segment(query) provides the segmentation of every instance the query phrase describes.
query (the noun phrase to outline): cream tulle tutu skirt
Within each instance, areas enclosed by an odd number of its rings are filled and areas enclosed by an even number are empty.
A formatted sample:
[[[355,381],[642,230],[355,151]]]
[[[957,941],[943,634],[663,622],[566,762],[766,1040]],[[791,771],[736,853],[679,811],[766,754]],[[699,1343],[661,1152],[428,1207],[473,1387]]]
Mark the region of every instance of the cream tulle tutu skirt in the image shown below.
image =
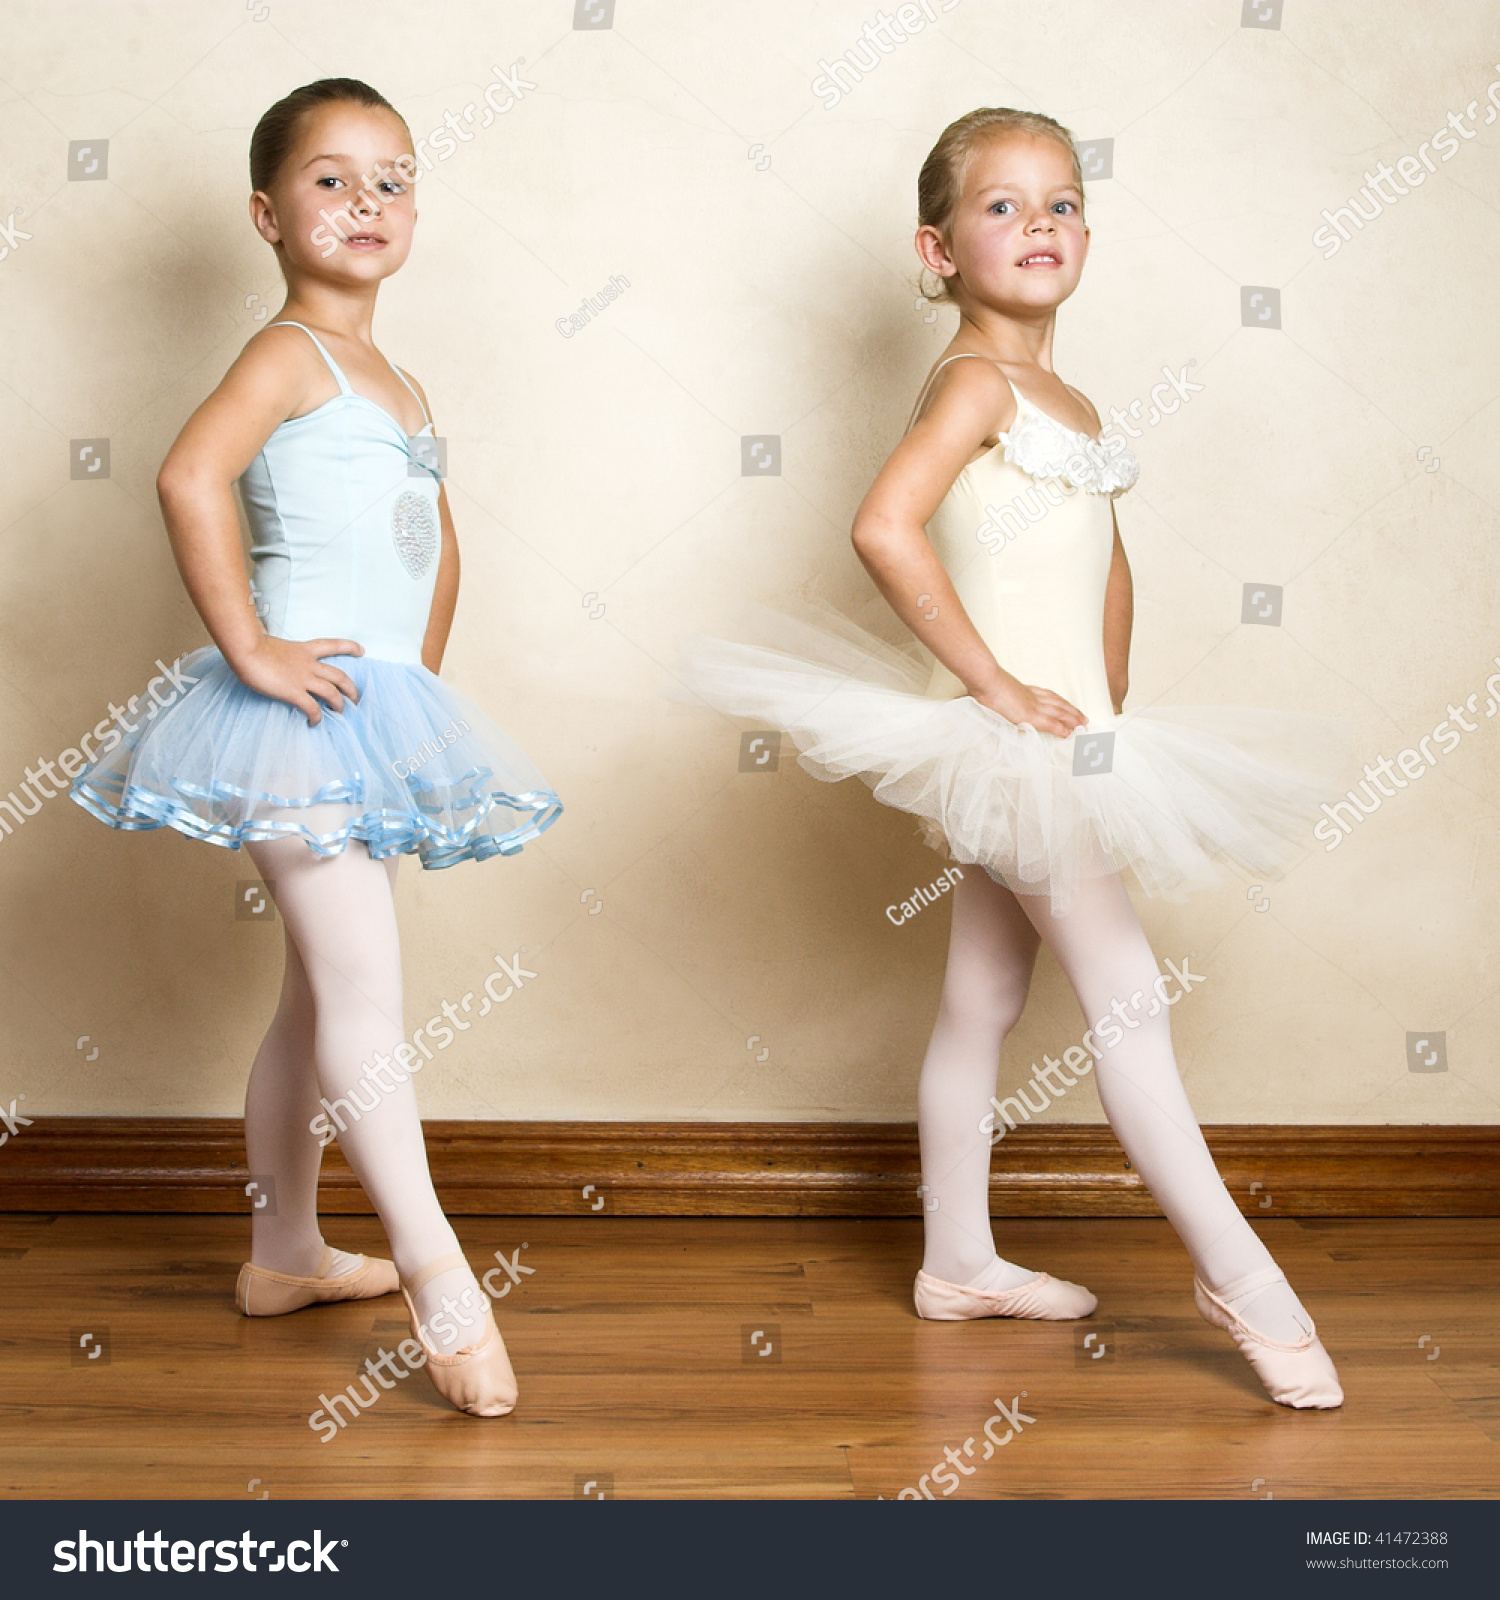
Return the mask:
[[[928,698],[931,660],[919,646],[899,650],[833,612],[823,612],[816,626],[779,613],[761,613],[755,629],[768,643],[751,645],[698,636],[682,640],[673,700],[693,698],[740,719],[790,735],[809,774],[828,782],[859,776],[881,802],[919,817],[926,840],[964,864],[977,864],[1017,893],[1048,893],[1055,913],[1065,912],[1078,880],[1127,870],[1148,894],[1180,902],[1193,890],[1223,884],[1226,862],[1256,881],[1274,878],[1317,844],[1312,834],[1321,802],[1338,797],[1354,754],[1354,724],[1342,718],[1240,707],[1144,708],[1090,724],[1065,739],[1014,724],[970,698]]]

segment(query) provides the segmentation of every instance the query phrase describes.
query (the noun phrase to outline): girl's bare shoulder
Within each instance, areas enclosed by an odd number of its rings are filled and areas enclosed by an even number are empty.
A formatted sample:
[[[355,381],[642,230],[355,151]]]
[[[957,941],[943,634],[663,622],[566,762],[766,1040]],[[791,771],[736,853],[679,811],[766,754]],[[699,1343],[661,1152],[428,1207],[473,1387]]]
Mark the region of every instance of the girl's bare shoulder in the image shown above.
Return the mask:
[[[247,340],[229,370],[255,376],[279,373],[291,376],[327,368],[307,332],[300,327],[288,322],[269,324],[258,330]]]
[[[277,416],[279,421],[307,410],[338,391],[330,369],[306,331],[289,323],[276,323],[260,329],[246,342],[218,385],[218,394]]]
[[[922,404],[921,418],[941,427],[950,427],[967,432],[977,429],[980,438],[1006,428],[1014,416],[1015,404],[1007,378],[996,360],[977,352],[953,352],[929,374],[930,387]]]

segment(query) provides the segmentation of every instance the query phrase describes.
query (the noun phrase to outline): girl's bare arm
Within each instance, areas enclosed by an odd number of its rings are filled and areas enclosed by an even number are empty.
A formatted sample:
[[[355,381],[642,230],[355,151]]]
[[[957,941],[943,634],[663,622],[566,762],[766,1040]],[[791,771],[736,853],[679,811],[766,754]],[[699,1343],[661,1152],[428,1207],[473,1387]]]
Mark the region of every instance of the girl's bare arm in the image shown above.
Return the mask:
[[[1113,537],[1111,563],[1106,586],[1103,620],[1103,650],[1109,691],[1114,712],[1120,715],[1128,689],[1128,662],[1133,620],[1133,581],[1119,530],[1115,508],[1111,502]],[[1096,439],[1103,428],[1095,407],[1079,390],[1067,386],[1093,419],[1093,434]]]
[[[440,549],[438,570],[421,652],[422,664],[435,675],[440,672],[455,612],[460,579],[460,562],[456,533],[444,486],[440,482],[438,496],[440,527]],[[423,387],[408,372],[403,374],[419,396],[425,413],[431,419],[431,408]]]
[[[1114,543],[1104,605],[1103,637],[1104,653],[1110,695],[1115,714],[1121,714],[1128,689],[1128,662],[1133,619],[1133,582],[1128,562],[1112,507],[1114,522]]]
[[[440,672],[456,608],[460,579],[460,562],[458,544],[445,489],[440,487],[438,498],[441,528],[441,544],[438,571],[428,621],[421,652],[422,663],[435,675]]]
[[[302,709],[311,724],[321,721],[324,700],[334,711],[343,711],[343,698],[357,699],[356,687],[344,673],[318,658],[330,655],[364,653],[358,642],[342,639],[291,641],[269,637],[254,612],[232,487],[278,424],[300,411],[326,368],[300,331],[269,328],[252,338],[213,393],[193,413],[166,457],[157,478],[158,493],[173,553],[191,600],[232,670],[248,687]]]
[[[994,432],[1013,421],[1015,402],[1000,370],[987,360],[963,360],[944,370],[926,412],[894,449],[858,509],[852,533],[854,548],[882,593],[906,625],[977,701],[1011,721],[1064,737],[1087,720],[1079,709],[1046,688],[1025,685],[1004,669],[968,617],[924,529],[961,470]]]

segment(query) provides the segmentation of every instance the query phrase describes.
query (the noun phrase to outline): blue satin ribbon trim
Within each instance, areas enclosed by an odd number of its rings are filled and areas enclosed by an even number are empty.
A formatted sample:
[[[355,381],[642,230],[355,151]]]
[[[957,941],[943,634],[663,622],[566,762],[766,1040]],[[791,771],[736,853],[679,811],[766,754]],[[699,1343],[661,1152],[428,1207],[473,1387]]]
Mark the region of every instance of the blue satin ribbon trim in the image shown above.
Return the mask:
[[[183,802],[131,784],[117,798],[103,792],[88,779],[76,781],[68,792],[78,804],[111,827],[124,831],[149,831],[166,825],[190,837],[227,848],[282,837],[301,837],[319,857],[339,855],[351,839],[365,843],[374,859],[417,852],[425,869],[439,869],[465,860],[517,854],[524,844],[550,827],[564,808],[553,791],[534,791],[519,795],[473,792],[473,815],[458,829],[437,819],[452,807],[420,807],[431,819],[389,809],[368,812],[333,832],[319,834],[301,822],[266,819],[245,820],[235,824],[211,822]],[[217,794],[192,785],[180,785],[181,792],[201,800],[236,798],[291,809],[322,803],[359,803],[349,784],[333,782],[309,799],[293,800],[266,794],[251,795],[228,784],[210,786]],[[492,812],[502,806],[514,812],[532,814],[503,833],[480,831]]]

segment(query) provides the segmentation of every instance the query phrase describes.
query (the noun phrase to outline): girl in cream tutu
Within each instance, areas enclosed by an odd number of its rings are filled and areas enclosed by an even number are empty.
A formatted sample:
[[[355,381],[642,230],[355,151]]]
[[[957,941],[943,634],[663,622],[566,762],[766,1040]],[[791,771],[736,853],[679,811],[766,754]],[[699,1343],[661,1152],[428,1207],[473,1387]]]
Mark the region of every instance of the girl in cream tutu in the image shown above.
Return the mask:
[[[980,1317],[1085,1318],[1096,1308],[1091,1292],[997,1255],[988,1218],[989,1109],[1003,1040],[1022,1010],[1040,942],[1054,951],[1099,1039],[1088,1043],[1104,1109],[1127,1154],[1189,1250],[1199,1311],[1234,1338],[1275,1400],[1294,1407],[1337,1407],[1342,1390],[1309,1315],[1221,1182],[1180,1083],[1157,968],[1121,876],[1128,872],[1146,893],[1174,898],[1223,881],[1222,862],[1270,879],[1303,851],[1313,816],[1343,769],[1350,730],[1340,719],[1242,708],[1125,708],[1132,583],[1112,504],[1136,482],[1140,465],[1124,439],[1051,367],[1056,310],[1076,289],[1089,249],[1080,170],[1070,132],[1042,114],[983,108],[947,127],[920,173],[917,252],[959,314],[958,332],[918,395],[911,423],[859,507],[852,540],[870,575],[917,643],[899,651],[840,618],[819,626],[780,617],[764,643],[688,640],[682,674],[698,696],[723,711],[789,732],[808,771],[830,781],[858,775],[882,801],[918,816],[930,841],[976,867],[954,886],[948,971],[918,1090],[926,1254],[914,1288],[918,1315],[947,1321]]]

